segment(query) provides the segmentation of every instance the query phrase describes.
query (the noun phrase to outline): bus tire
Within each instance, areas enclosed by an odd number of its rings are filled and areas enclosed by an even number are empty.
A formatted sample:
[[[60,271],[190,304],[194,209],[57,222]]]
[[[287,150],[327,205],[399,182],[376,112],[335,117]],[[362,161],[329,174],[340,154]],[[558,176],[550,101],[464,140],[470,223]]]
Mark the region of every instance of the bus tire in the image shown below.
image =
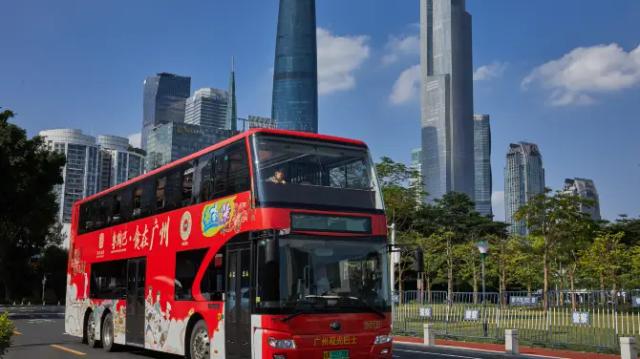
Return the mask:
[[[101,336],[101,340],[103,349],[108,352],[111,352],[115,350],[116,346],[114,343],[114,329],[113,316],[110,312],[105,315],[102,323]]]
[[[88,316],[86,327],[86,333],[87,343],[91,348],[95,348],[99,347],[99,340],[95,337],[96,321],[95,316],[93,312],[90,312]]]
[[[210,359],[210,344],[208,332],[208,329],[204,320],[200,320],[193,326],[189,340],[189,345],[186,349],[186,359]]]

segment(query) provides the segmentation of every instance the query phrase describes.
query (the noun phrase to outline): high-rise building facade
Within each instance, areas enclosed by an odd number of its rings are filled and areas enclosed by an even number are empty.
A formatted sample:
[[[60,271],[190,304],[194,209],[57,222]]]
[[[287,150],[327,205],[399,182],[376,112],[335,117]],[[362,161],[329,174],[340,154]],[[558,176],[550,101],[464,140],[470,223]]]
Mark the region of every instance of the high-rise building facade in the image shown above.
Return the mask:
[[[121,183],[138,176],[144,172],[144,162],[145,156],[142,150],[133,148],[130,144],[128,139],[120,136],[102,135],[97,136],[97,143],[99,147],[99,179],[98,190],[101,191]]]
[[[226,119],[227,124],[229,129],[233,131],[237,131],[237,108],[236,95],[235,72],[235,61],[232,57],[232,64],[229,83],[228,97],[228,101]]]
[[[144,82],[143,103],[143,125],[141,135],[141,143],[142,149],[146,150],[148,135],[151,129],[156,126],[167,123],[175,122],[180,123],[184,121],[185,111],[185,101],[190,95],[191,78],[168,73],[160,73],[156,75],[147,77]]]
[[[537,145],[532,143],[521,142],[516,144],[510,144],[506,159],[504,192],[505,210],[505,222],[510,225],[509,230],[512,234],[527,235],[527,229],[524,221],[516,221],[514,216],[518,209],[527,203],[534,196],[544,193],[545,187],[545,172],[543,166],[542,155]]]
[[[420,0],[421,24],[420,28],[421,56],[421,112],[423,163],[422,167],[425,189],[428,193],[427,201],[432,201],[451,191],[466,193],[472,200],[475,196],[474,185],[474,149],[472,39],[471,16],[465,9],[465,0]]]
[[[213,127],[174,122],[154,127],[150,132],[146,160],[146,170],[152,170],[170,162],[184,157],[230,137],[238,132],[225,129],[220,129]]]
[[[62,223],[70,223],[73,203],[87,196],[94,194],[98,191],[99,175],[99,151],[95,137],[83,134],[79,129],[52,129],[39,132],[39,136],[43,137],[46,145],[51,150],[64,154],[66,158],[66,163],[63,169],[63,184],[57,185],[55,189],[59,205],[58,220]]]
[[[417,171],[417,179],[411,179],[409,185],[411,189],[423,184],[422,163],[422,148],[414,148],[411,152],[411,158],[410,169]],[[416,199],[418,203],[423,203],[424,199],[422,195],[418,195],[417,199]]]
[[[490,115],[474,115],[474,151],[475,191],[475,207],[477,212],[484,216],[493,217],[491,200],[492,190],[491,150],[491,140]]]
[[[202,88],[195,91],[193,95],[186,100],[184,123],[188,124],[213,127],[220,129],[232,129],[231,119],[227,117],[229,102],[229,94],[224,90],[212,88]]]
[[[272,117],[277,123],[279,128],[293,130],[313,132],[318,132],[318,104],[317,71],[316,21],[315,8],[315,0],[280,0],[279,8],[274,69],[272,106]]]
[[[599,200],[599,196],[593,180],[582,178],[575,178],[571,179],[565,179],[564,188],[564,192],[576,195],[584,199],[591,201],[593,205],[580,204],[580,211],[590,216],[593,220],[597,221],[601,220]]]

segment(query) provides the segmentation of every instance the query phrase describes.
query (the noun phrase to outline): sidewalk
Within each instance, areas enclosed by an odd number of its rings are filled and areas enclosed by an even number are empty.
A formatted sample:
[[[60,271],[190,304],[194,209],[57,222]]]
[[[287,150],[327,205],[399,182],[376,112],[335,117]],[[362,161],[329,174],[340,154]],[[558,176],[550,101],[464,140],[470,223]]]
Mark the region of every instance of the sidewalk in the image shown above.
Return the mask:
[[[20,306],[4,306],[0,305],[0,313],[8,313],[10,319],[18,319],[41,318],[60,318],[64,317],[65,306],[51,305],[44,306],[40,305]]]
[[[547,348],[543,348],[520,346],[520,354],[527,355],[532,355],[556,358],[579,359],[619,359],[620,355],[578,352],[563,350],[556,350]],[[460,349],[465,349],[486,351],[504,353],[504,345],[487,343],[478,343],[454,341],[450,340],[436,339],[436,346],[450,347]],[[415,337],[395,336],[393,338],[394,342],[412,344],[423,344],[423,339]]]

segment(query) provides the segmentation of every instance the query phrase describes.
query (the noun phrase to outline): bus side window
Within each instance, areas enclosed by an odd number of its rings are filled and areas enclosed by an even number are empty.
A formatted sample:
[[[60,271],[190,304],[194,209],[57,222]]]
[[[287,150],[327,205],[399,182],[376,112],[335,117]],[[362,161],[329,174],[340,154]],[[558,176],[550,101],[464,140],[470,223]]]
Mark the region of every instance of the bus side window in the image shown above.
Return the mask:
[[[201,282],[200,286],[202,295],[209,301],[218,301],[222,300],[225,289],[224,284],[225,275],[224,272],[224,247],[222,247],[211,260]]]
[[[102,228],[108,225],[107,221],[109,220],[111,210],[110,206],[111,206],[111,197],[104,197],[97,200],[98,206],[96,224],[96,229]]]
[[[155,207],[156,213],[164,212],[166,205],[166,189],[167,177],[158,177],[155,181]]]
[[[173,169],[167,174],[167,180],[165,188],[165,206],[166,210],[171,210],[182,207],[182,167],[177,168]]]
[[[141,199],[141,207],[140,205],[141,212],[141,216],[148,216],[153,214],[152,207],[153,209],[153,204],[156,198],[156,193],[154,190],[154,178],[148,178],[142,181],[141,186],[143,189]]]
[[[121,222],[122,218],[121,211],[122,195],[118,193],[118,194],[114,195],[112,199],[112,205],[111,212],[109,218],[109,223],[112,224],[117,224]]]
[[[208,249],[199,249],[195,250],[189,250],[176,253],[176,268],[174,284],[175,286],[175,300],[193,300],[192,292],[192,288],[195,277],[205,255]]]
[[[182,195],[181,202],[182,206],[186,206],[192,204],[193,198],[194,161],[187,164],[182,170]]]
[[[116,260],[118,261],[113,261],[97,263],[91,265],[90,297],[98,299],[119,299],[123,298],[126,292],[127,284],[126,276],[127,260]]]
[[[121,196],[120,209],[121,223],[127,222],[131,219],[132,213],[132,192],[131,188],[125,188],[119,192],[120,196]]]
[[[193,194],[196,199],[198,204],[209,200],[212,198],[213,182],[213,153],[209,153],[199,157],[195,168],[194,179]]]
[[[133,195],[132,217],[135,218],[139,217],[141,214],[141,210],[142,200],[143,188],[139,187],[134,190]]]

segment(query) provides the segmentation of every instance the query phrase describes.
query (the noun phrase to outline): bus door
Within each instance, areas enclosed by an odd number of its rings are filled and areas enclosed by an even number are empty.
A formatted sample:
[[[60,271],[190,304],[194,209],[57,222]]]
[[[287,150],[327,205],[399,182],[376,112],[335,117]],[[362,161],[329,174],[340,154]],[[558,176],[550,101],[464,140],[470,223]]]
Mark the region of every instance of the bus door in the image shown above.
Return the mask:
[[[146,258],[137,258],[128,260],[127,277],[126,317],[126,342],[131,345],[144,346],[145,305],[145,296],[144,296],[146,272]]]
[[[244,243],[240,244],[228,244],[226,253],[227,263],[226,271],[227,279],[227,284],[225,306],[226,358],[231,359],[245,359],[251,357],[251,292],[250,287],[251,283],[250,278],[250,248],[249,243]]]

